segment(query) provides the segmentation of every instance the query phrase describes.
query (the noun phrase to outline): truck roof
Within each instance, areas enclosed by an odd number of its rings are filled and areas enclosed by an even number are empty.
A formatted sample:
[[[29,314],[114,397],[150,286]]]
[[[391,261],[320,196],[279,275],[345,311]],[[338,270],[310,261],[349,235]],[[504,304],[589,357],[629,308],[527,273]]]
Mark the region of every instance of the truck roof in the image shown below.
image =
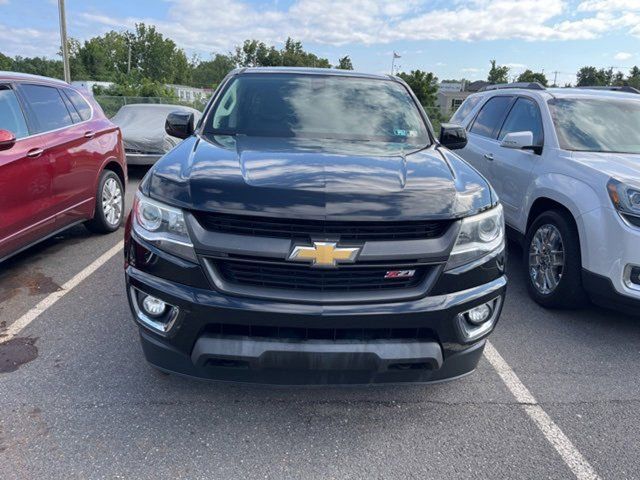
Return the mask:
[[[239,74],[246,73],[288,73],[312,75],[323,75],[351,77],[368,78],[386,80],[396,80],[391,75],[366,73],[349,70],[345,70],[329,68],[294,67],[293,67],[248,67],[244,68],[236,69],[235,73]]]

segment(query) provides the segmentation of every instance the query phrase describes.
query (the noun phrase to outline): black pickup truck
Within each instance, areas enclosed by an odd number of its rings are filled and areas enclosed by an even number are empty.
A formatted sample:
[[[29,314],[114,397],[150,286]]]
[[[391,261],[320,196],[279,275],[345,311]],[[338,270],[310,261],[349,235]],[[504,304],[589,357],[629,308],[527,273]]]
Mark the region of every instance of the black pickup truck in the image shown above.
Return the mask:
[[[233,71],[221,84],[196,125],[192,114],[175,112],[166,119],[167,133],[185,140],[152,167],[139,186],[125,233],[125,267],[128,296],[147,360],[160,370],[209,379],[280,384],[312,384],[430,382],[460,377],[474,370],[500,314],[506,287],[503,211],[492,188],[481,175],[449,150],[465,146],[465,131],[454,125],[443,125],[438,140],[425,113],[409,87],[399,78],[334,70],[282,68],[248,68]]]

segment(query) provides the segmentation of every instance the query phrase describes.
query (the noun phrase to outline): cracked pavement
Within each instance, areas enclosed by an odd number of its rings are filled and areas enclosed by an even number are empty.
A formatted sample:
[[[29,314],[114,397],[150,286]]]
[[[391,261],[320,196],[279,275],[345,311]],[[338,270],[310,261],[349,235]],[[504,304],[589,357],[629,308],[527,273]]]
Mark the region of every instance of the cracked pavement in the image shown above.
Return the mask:
[[[126,301],[121,256],[117,255],[29,325],[20,335],[37,349],[35,358],[0,374],[0,476],[4,479],[55,478],[421,478],[574,478],[571,471],[524,411],[485,358],[475,373],[461,380],[431,386],[312,388],[260,387],[201,382],[160,374],[145,364]],[[528,298],[521,272],[518,248],[510,246],[510,284],[502,317],[491,342],[539,403],[603,479],[640,479],[640,320],[595,307],[573,312],[544,311]],[[122,232],[100,238],[77,227],[4,263],[0,272],[0,324],[6,327],[116,243]],[[143,171],[132,171],[128,199]]]

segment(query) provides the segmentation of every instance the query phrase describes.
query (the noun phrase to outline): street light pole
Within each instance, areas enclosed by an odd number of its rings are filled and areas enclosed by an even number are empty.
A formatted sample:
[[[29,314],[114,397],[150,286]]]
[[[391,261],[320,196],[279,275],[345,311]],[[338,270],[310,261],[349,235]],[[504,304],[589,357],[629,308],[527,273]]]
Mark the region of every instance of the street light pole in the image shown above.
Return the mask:
[[[63,66],[64,78],[65,82],[70,83],[71,79],[69,61],[69,57],[66,26],[66,20],[65,7],[64,0],[58,0],[59,12],[60,33],[61,41],[61,46],[63,61]]]

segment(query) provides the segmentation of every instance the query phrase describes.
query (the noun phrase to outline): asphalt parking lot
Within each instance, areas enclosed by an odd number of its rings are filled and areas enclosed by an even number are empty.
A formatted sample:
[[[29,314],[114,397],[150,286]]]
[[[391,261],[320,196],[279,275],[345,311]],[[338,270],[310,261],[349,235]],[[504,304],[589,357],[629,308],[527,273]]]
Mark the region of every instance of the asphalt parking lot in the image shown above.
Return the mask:
[[[145,363],[126,301],[120,245],[122,232],[97,237],[79,226],[21,254],[0,267],[0,341],[6,340],[0,349],[0,478],[377,478],[640,478],[640,320],[594,307],[572,312],[545,311],[528,298],[520,271],[520,251],[510,245],[510,283],[505,308],[487,354],[474,375],[452,382],[429,386],[318,388],[271,388],[198,382],[158,373]],[[128,203],[143,171],[131,171]]]

